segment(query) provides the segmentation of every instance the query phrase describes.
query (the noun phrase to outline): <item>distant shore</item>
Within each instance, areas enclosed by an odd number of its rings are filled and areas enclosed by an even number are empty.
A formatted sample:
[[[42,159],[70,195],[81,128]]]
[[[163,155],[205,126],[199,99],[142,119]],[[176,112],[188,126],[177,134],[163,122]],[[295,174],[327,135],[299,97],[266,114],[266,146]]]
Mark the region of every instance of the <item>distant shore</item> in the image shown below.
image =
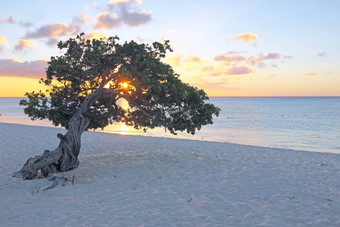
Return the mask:
[[[222,226],[251,226],[262,225],[285,226],[307,225],[318,226],[340,226],[340,155],[336,154],[289,150],[215,142],[136,136],[126,136],[111,134],[87,132],[83,136],[79,168],[64,174],[75,175],[74,185],[68,182],[66,186],[44,191],[40,190],[51,183],[44,178],[27,181],[12,177],[12,173],[20,169],[28,157],[41,154],[45,149],[54,149],[59,143],[56,133],[65,131],[58,128],[42,127],[0,123],[0,218],[3,226],[48,226],[78,225],[83,226],[135,226],[139,225],[154,226],[197,226],[201,225]]]

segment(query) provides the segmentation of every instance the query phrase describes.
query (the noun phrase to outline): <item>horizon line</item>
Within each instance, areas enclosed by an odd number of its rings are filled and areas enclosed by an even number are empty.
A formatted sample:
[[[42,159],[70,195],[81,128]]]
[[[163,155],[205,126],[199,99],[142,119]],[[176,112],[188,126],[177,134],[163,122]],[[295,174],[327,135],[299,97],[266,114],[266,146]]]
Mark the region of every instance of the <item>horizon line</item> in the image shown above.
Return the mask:
[[[221,95],[223,96],[207,96],[210,98],[221,97],[234,98],[242,98],[242,97],[246,98],[250,98],[252,97],[257,98],[266,97],[271,98],[280,97],[312,97],[318,98],[316,97],[327,97],[331,98],[332,97],[336,98],[340,98],[340,95],[300,95],[281,95],[283,96],[275,95],[272,96],[268,95],[264,95],[246,96],[227,96]],[[22,96],[0,96],[0,98],[26,98],[28,97]]]

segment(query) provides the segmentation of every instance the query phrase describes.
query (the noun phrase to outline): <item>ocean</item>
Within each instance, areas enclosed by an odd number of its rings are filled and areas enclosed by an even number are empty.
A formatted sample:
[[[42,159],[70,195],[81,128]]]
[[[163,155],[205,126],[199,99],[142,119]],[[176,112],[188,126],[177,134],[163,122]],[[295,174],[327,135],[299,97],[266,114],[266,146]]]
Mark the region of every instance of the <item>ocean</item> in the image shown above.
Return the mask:
[[[98,132],[113,133],[124,135],[136,135],[190,139],[207,141],[228,142],[248,145],[252,145],[310,151],[340,153],[340,97],[211,97],[209,101],[221,109],[221,113],[219,117],[215,117],[213,125],[204,126],[201,130],[194,135],[179,132],[177,136],[172,135],[161,128],[150,130],[145,133],[142,131],[137,131],[123,124],[119,123],[107,127],[103,130],[97,130]],[[42,126],[52,126],[52,124],[46,120],[40,121],[31,121],[23,112],[23,107],[19,106],[19,102],[21,98],[0,98],[0,122],[7,123]]]

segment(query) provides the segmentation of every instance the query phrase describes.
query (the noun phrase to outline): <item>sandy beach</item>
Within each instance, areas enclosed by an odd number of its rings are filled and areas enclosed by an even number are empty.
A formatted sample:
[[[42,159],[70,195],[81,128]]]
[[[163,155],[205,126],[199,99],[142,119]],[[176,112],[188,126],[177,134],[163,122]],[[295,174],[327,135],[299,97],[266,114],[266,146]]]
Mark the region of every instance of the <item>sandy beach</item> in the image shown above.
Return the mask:
[[[30,156],[40,155],[45,149],[54,149],[58,144],[57,134],[63,129],[0,123],[0,226],[340,226],[340,155],[336,154],[289,150],[224,143],[137,136],[130,136],[88,132],[83,134],[79,168],[64,174],[75,177],[74,184],[68,182],[64,187],[58,186],[45,192],[41,190],[52,183],[45,178],[28,181],[12,177],[13,172],[18,171]]]

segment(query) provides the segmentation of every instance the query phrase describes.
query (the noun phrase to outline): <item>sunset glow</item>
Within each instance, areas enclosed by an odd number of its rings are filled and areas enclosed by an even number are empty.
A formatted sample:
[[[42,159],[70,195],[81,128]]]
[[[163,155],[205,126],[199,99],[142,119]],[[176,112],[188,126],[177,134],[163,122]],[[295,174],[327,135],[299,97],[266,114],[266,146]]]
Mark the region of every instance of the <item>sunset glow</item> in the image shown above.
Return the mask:
[[[127,135],[129,130],[129,126],[125,125],[127,124],[122,123],[121,125],[119,134]]]
[[[130,85],[126,82],[122,82],[124,83],[121,83],[121,85],[123,89],[127,89],[129,86]]]
[[[39,78],[45,77],[48,58],[62,54],[57,47],[58,41],[74,37],[81,32],[85,32],[86,38],[90,40],[118,36],[121,43],[132,40],[150,44],[154,41],[170,40],[170,44],[173,50],[163,61],[171,65],[183,81],[205,90],[209,96],[340,96],[340,67],[338,63],[340,56],[340,45],[338,44],[340,16],[339,12],[340,4],[337,0],[325,3],[316,1],[218,1],[169,1],[160,3],[155,0],[121,0],[117,1],[103,0],[96,1],[84,0],[82,4],[64,1],[52,2],[22,2],[22,7],[18,7],[15,1],[5,1],[2,5],[0,11],[0,96],[22,96],[28,91],[43,89],[38,83]],[[120,89],[133,93],[133,87],[126,81],[120,84]],[[68,7],[60,8],[66,2]]]

